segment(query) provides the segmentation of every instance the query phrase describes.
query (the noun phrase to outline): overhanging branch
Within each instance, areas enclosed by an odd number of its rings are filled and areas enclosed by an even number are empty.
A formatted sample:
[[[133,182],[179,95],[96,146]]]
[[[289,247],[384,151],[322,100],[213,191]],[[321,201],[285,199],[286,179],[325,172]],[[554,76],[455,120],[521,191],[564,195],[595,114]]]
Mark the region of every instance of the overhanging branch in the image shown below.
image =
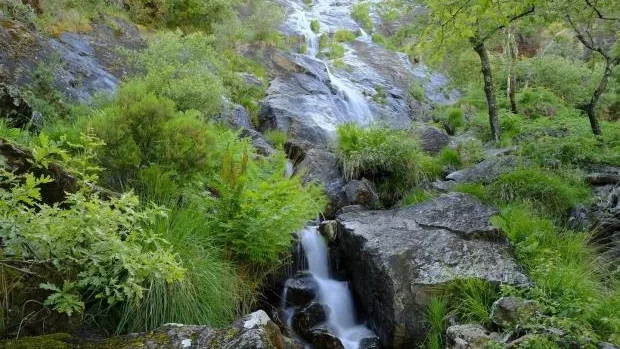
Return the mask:
[[[521,13],[515,16],[509,17],[508,22],[508,24],[513,22],[530,14],[534,13],[535,9],[535,6],[531,6],[525,10]],[[506,27],[506,23],[494,28],[494,29],[486,35],[481,38],[481,41],[485,41],[499,30],[500,30]]]

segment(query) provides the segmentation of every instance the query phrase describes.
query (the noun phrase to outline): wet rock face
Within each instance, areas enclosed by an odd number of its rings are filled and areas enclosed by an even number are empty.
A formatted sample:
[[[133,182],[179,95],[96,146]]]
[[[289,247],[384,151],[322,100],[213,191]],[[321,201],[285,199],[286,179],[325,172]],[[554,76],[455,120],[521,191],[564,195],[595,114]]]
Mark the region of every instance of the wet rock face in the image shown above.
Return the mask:
[[[313,329],[326,321],[328,315],[325,306],[319,303],[313,302],[312,303],[303,308],[299,309],[294,315],[292,319],[292,328],[305,339],[309,341],[313,341]]]
[[[80,34],[74,33],[63,33],[57,38],[48,38],[17,22],[6,20],[0,20],[0,40],[3,44],[3,48],[0,52],[0,80],[15,85],[25,85],[31,81],[31,74],[39,64],[48,64],[54,69],[54,86],[73,101],[89,101],[95,93],[113,92],[118,84],[121,77],[127,73],[126,69],[127,65],[122,63],[118,52],[119,48],[135,49],[143,46],[141,35],[133,24],[117,18],[107,17],[95,20],[89,33]]]
[[[365,179],[359,180],[353,180],[348,183],[345,187],[345,191],[347,199],[350,204],[357,204],[366,206],[372,208],[378,208],[379,204],[379,199],[378,194],[376,187],[373,183],[369,181]]]
[[[323,328],[314,328],[311,332],[310,337],[311,335],[310,342],[314,348],[319,349],[345,349],[341,341],[337,337],[330,333],[327,329]]]
[[[424,311],[434,287],[458,278],[481,278],[493,283],[527,284],[528,280],[514,259],[497,230],[490,224],[489,219],[497,212],[469,195],[452,193],[443,195],[430,201],[416,205],[388,211],[366,211],[346,213],[336,217],[339,224],[338,245],[354,290],[360,300],[364,313],[368,314],[371,326],[379,336],[384,347],[399,349],[410,347],[424,338]]]
[[[286,294],[286,306],[295,306],[302,307],[309,304],[316,298],[318,291],[318,284],[312,275],[308,273],[298,274],[295,278],[288,279],[285,284]]]
[[[335,154],[323,149],[315,148],[307,151],[302,162],[297,165],[296,172],[301,173],[304,183],[317,183],[322,185],[329,201],[328,206],[324,212],[325,217],[332,217],[335,211],[347,204],[346,194],[344,189],[345,183],[338,165],[338,161]]]

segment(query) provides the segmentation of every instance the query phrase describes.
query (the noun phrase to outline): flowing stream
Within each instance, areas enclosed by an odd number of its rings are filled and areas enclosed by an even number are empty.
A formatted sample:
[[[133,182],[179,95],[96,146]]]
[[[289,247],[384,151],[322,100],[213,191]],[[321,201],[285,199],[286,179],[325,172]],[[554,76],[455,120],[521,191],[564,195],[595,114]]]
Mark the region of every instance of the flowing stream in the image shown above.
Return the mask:
[[[366,338],[376,336],[370,329],[356,321],[354,302],[347,282],[336,280],[332,278],[329,266],[328,249],[327,245],[316,227],[308,227],[300,232],[301,245],[308,265],[308,270],[318,284],[318,294],[315,300],[329,309],[326,323],[325,324],[332,334],[338,337],[346,349],[358,349],[360,340]],[[293,310],[288,309],[287,313],[292,314]]]

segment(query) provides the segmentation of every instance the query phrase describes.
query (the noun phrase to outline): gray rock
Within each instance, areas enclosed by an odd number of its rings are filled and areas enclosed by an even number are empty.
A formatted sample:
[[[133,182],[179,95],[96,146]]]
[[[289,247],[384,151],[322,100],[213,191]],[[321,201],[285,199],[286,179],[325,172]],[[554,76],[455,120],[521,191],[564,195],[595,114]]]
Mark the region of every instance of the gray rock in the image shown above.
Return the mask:
[[[16,128],[21,128],[30,127],[31,129],[35,129],[41,126],[43,121],[40,113],[37,113],[27,101],[23,97],[18,88],[12,87],[0,82],[0,117],[6,119],[10,126]]]
[[[463,325],[459,325],[451,326],[446,330],[447,348],[452,349],[481,349],[485,348],[489,340],[489,333],[485,328],[478,324],[467,324]]]
[[[505,156],[487,159],[471,167],[451,173],[445,178],[459,183],[464,182],[472,183],[477,182],[488,184],[494,181],[498,177],[503,174],[509,172],[519,165],[525,165],[529,163],[527,160],[513,155],[509,155]]]
[[[277,151],[265,138],[261,133],[252,129],[242,129],[238,136],[241,138],[249,138],[256,151],[259,155],[266,156],[270,156],[276,153]]]
[[[527,284],[528,280],[504,243],[492,240],[499,233],[488,221],[496,211],[482,204],[478,199],[462,194],[451,193],[443,195],[425,203],[388,211],[367,211],[347,213],[338,216],[339,228],[339,250],[342,259],[347,261],[345,267],[351,278],[352,288],[361,302],[364,313],[368,314],[371,326],[380,337],[384,347],[399,349],[410,347],[424,338],[425,330],[423,319],[428,300],[437,286],[459,278],[480,278],[496,284],[503,283],[522,285]]]
[[[516,325],[524,320],[534,316],[538,309],[538,303],[532,300],[528,300],[517,297],[502,297],[493,303],[491,310],[491,320],[496,324],[503,327],[510,327]]]
[[[511,155],[519,151],[520,147],[518,146],[511,146],[513,147],[509,147],[497,149],[494,148],[485,150],[484,153],[484,157],[487,158]]]
[[[185,348],[200,349],[302,349],[302,346],[283,336],[279,328],[264,311],[259,310],[241,319],[230,326],[223,328],[212,328],[205,326],[173,324],[168,324],[150,332],[129,334],[130,335],[99,340],[95,339],[85,339],[72,338],[67,334],[66,343],[80,343],[79,347],[90,348],[138,348],[161,349],[181,349]],[[67,344],[58,347],[74,347]],[[22,347],[17,340],[18,347]],[[5,343],[0,342],[0,347]]]
[[[337,237],[337,233],[338,225],[337,221],[333,220],[328,220],[321,222],[319,226],[319,231],[324,238],[329,243],[333,242]]]
[[[224,103],[224,107],[219,117],[222,123],[223,123],[234,129],[253,129],[252,121],[249,114],[246,109],[242,106],[231,102],[227,100]]]
[[[295,331],[306,340],[311,341],[315,340],[312,331],[312,329],[326,321],[328,315],[325,306],[319,303],[314,302],[296,311],[292,319],[292,326]]]
[[[365,179],[359,180],[353,180],[347,183],[344,189],[347,197],[347,199],[350,204],[363,205],[372,208],[378,208],[379,204],[379,199],[376,187],[373,183],[369,181]]]
[[[311,149],[315,147],[312,143],[305,141],[294,139],[288,139],[284,145],[284,150],[288,158],[296,165],[300,163],[305,159],[307,152]]]
[[[348,205],[339,209],[336,213],[337,216],[340,215],[348,213],[361,212],[366,211],[369,209],[367,207],[360,205]]]
[[[585,181],[590,184],[598,186],[603,185],[615,185],[620,183],[620,174],[612,173],[591,173],[585,176]]]
[[[364,338],[360,341],[359,345],[359,349],[379,349],[381,348],[380,339],[377,337],[367,337],[369,338]]]
[[[311,330],[311,337],[310,341],[314,348],[321,349],[345,349],[340,339],[331,333],[325,328],[319,327]]]
[[[344,188],[345,184],[338,166],[338,162],[336,156],[332,153],[325,150],[316,149],[311,149],[307,152],[303,161],[296,168],[296,173],[301,173],[304,183],[308,183],[312,182],[322,185],[329,201],[328,206],[323,214],[328,218],[332,217],[336,211],[347,204],[346,194]]]
[[[597,347],[599,348],[597,349],[617,349],[619,348],[611,343],[605,342],[600,342]]]
[[[315,279],[309,274],[301,274],[287,280],[284,286],[286,290],[286,302],[287,306],[298,306],[302,307],[311,303],[318,293],[318,285]]]
[[[431,126],[427,126],[422,128],[419,132],[423,150],[432,154],[437,154],[445,147],[449,144],[450,140],[450,136],[443,131],[435,127]]]

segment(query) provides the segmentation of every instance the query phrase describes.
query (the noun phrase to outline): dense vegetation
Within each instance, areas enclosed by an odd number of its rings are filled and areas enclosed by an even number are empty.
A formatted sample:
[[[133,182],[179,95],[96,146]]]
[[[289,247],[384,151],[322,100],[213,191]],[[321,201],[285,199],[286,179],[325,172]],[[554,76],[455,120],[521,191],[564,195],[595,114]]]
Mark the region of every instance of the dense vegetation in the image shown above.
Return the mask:
[[[252,306],[264,275],[284,262],[296,231],[321,211],[325,202],[318,187],[303,185],[298,177],[287,178],[284,153],[266,157],[258,155],[249,141],[218,121],[227,101],[237,102],[255,113],[264,86],[246,84],[239,72],[250,72],[260,79],[264,76],[259,65],[233,51],[240,44],[269,45],[280,39],[273,29],[282,16],[279,8],[270,2],[190,1],[121,2],[111,1],[66,2],[61,0],[43,0],[36,9],[11,1],[0,1],[2,12],[55,36],[67,30],[88,31],[91,21],[103,14],[128,18],[149,27],[144,51],[123,53],[137,72],[124,81],[113,96],[104,96],[91,105],[72,105],[52,85],[53,67],[42,65],[34,72],[28,100],[46,115],[44,123],[37,128],[17,129],[4,119],[0,125],[0,136],[32,150],[36,172],[19,174],[3,170],[0,176],[0,227],[2,284],[0,306],[0,335],[14,335],[22,326],[40,321],[47,309],[39,307],[31,313],[21,305],[34,294],[51,310],[121,333],[152,329],[165,323],[226,324]],[[50,165],[58,165],[78,178],[80,189],[60,202],[46,202],[41,193],[46,184],[56,180],[44,174]],[[252,13],[241,26],[240,13]]]

